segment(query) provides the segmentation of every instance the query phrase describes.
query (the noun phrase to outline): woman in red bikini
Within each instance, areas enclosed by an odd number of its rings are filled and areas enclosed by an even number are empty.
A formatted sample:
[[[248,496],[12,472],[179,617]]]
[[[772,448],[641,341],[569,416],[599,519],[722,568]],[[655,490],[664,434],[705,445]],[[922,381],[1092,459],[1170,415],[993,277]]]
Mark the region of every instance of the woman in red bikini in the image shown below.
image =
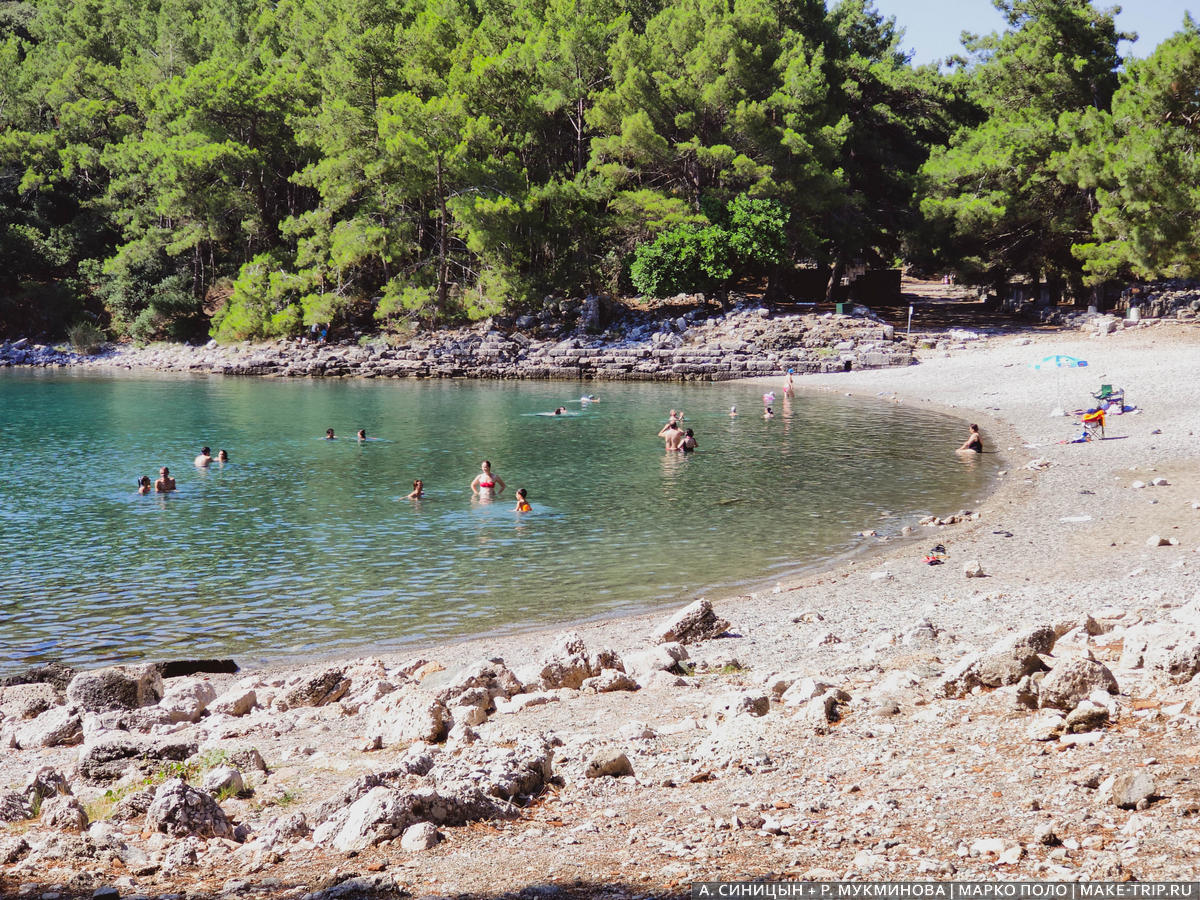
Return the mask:
[[[493,473],[491,469],[491,464],[489,460],[484,460],[481,465],[481,473],[475,477],[471,484],[471,491],[482,499],[490,499],[504,491],[505,484],[501,478]]]

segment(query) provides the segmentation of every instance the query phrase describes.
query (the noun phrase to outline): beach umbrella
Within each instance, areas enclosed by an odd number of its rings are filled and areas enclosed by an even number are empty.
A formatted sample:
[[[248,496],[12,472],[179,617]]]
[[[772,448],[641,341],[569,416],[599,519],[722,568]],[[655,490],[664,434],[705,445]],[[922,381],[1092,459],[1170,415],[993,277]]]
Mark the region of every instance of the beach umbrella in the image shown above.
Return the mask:
[[[1053,354],[1031,363],[1030,367],[1036,370],[1054,370],[1056,374],[1056,396],[1057,406],[1052,415],[1064,415],[1061,399],[1061,375],[1063,369],[1075,369],[1088,367],[1087,361],[1071,356],[1059,354]]]

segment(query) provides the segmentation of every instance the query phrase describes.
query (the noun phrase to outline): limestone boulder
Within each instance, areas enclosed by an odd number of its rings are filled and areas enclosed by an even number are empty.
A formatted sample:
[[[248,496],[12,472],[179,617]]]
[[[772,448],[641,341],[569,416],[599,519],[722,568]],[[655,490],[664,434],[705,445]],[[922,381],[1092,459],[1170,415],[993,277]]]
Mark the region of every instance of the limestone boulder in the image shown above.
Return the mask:
[[[198,721],[217,695],[214,686],[207,679],[176,678],[168,685],[158,706],[165,712],[171,723]]]
[[[384,746],[422,741],[433,744],[443,739],[453,720],[446,705],[435,697],[422,690],[416,688],[388,695],[367,709],[366,733],[372,737],[379,736]]]
[[[335,702],[345,696],[351,686],[351,679],[345,675],[345,667],[331,667],[317,673],[296,678],[285,684],[283,694],[275,700],[275,706],[282,710],[292,709],[300,707],[319,707]]]
[[[66,691],[68,702],[90,712],[101,712],[111,710],[130,710],[156,705],[161,699],[164,692],[162,677],[158,668],[153,665],[116,666],[80,673],[71,680]]]
[[[707,599],[702,598],[662,620],[651,633],[651,640],[658,644],[673,642],[688,644],[719,637],[729,629],[730,623],[716,615],[711,603]]]
[[[201,783],[201,789],[207,793],[216,796],[224,792],[228,794],[238,794],[245,790],[245,783],[241,772],[230,766],[217,766],[205,773]]]
[[[618,777],[634,775],[634,769],[630,761],[625,753],[611,748],[607,748],[596,751],[588,760],[585,770],[585,777],[592,779],[603,777]]]
[[[32,719],[60,704],[62,699],[59,693],[52,685],[44,683],[34,683],[30,684],[15,684],[0,689],[0,719],[5,717],[20,720]]]
[[[1050,653],[1057,639],[1056,631],[1051,625],[1041,625],[1017,633],[995,643],[987,650],[979,653],[969,654],[953,666],[942,677],[937,690],[944,696],[954,698],[964,696],[977,686],[996,687],[1018,683],[1025,677],[1048,668],[1040,656]]]
[[[174,837],[198,836],[232,838],[233,830],[224,812],[216,801],[207,793],[192,787],[181,779],[170,779],[159,786],[146,814],[146,826],[148,830],[162,832]]]
[[[431,849],[439,842],[440,836],[436,826],[429,822],[419,822],[408,827],[402,835],[400,844],[402,849],[409,852],[419,852]]]
[[[49,709],[22,725],[16,732],[16,743],[18,748],[26,750],[77,744],[83,739],[83,728],[82,719],[75,707],[65,706],[58,706]]]
[[[76,798],[69,796],[57,796],[45,800],[42,804],[39,817],[40,823],[46,827],[64,831],[80,832],[86,829],[88,824],[88,817],[85,810]]]
[[[80,749],[79,772],[85,779],[102,782],[117,780],[132,766],[145,771],[160,767],[167,761],[183,761],[196,753],[197,745],[195,741],[180,736],[150,737],[123,732],[112,732],[103,735],[94,742],[86,743]]]
[[[213,699],[208,708],[212,713],[238,717],[247,715],[259,704],[256,690],[252,688],[234,688],[230,689]]]
[[[1104,691],[1110,694],[1120,693],[1117,681],[1110,670],[1100,662],[1086,657],[1077,657],[1059,661],[1040,683],[1038,690],[1039,702],[1042,707],[1050,707],[1062,710],[1073,710],[1081,701],[1086,700],[1093,691]]]

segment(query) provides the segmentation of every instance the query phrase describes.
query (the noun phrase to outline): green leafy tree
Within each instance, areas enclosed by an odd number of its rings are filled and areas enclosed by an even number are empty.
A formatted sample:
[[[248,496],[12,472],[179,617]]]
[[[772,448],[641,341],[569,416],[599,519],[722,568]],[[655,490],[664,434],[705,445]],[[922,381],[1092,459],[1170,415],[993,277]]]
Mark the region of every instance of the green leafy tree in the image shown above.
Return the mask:
[[[1076,294],[1082,291],[1082,268],[1071,247],[1090,236],[1094,197],[1066,175],[1063,158],[1074,137],[1069,115],[1088,109],[1107,110],[1117,84],[1117,42],[1126,36],[1116,32],[1112,11],[1099,11],[1085,0],[1044,3],[1039,0],[995,0],[1010,26],[1006,32],[967,40],[974,61],[967,71],[969,95],[985,117],[979,125],[959,130],[947,149],[935,151],[924,169],[926,193],[921,210],[951,237],[950,255],[958,257],[969,275],[1000,283],[1019,273],[1036,282],[1045,279],[1057,294],[1069,285]]]
[[[1113,96],[1111,113],[1093,110],[1072,120],[1078,123],[1077,139],[1065,159],[1066,170],[1075,176],[1077,187],[1095,193],[1094,240],[1082,240],[1072,249],[1083,263],[1087,280],[1093,283],[1121,276],[1149,279],[1161,277],[1194,277],[1200,274],[1200,72],[1200,27],[1187,15],[1180,30],[1161,44],[1146,60],[1132,60],[1121,75],[1121,85]]]

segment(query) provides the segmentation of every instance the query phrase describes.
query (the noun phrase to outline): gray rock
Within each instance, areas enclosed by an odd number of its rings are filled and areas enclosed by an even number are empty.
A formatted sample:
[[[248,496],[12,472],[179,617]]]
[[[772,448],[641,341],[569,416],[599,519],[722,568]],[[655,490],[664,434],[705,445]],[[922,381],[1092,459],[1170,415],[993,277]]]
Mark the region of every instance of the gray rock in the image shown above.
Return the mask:
[[[368,709],[366,731],[368,735],[380,737],[386,746],[417,741],[433,743],[443,739],[453,720],[445,704],[422,691],[416,689],[409,691],[400,691],[386,696]]]
[[[191,787],[181,779],[170,779],[157,788],[154,799],[146,813],[146,829],[163,832],[174,837],[184,837],[192,834],[203,837],[232,837],[233,830],[223,810],[209,794]]]
[[[1018,633],[1000,641],[982,653],[970,654],[946,672],[939,685],[939,692],[948,697],[962,697],[978,686],[996,687],[1018,683],[1022,678],[1047,668],[1039,656],[1051,652],[1057,637],[1054,627],[1042,625]]]
[[[418,852],[432,849],[440,839],[436,826],[429,822],[419,822],[406,828],[401,838],[401,849],[411,852]]]
[[[1140,802],[1152,800],[1156,795],[1157,786],[1153,777],[1146,770],[1140,770],[1135,772],[1122,774],[1116,777],[1112,786],[1111,802],[1119,808],[1128,809],[1136,808]]]
[[[242,772],[258,771],[264,773],[268,771],[268,767],[258,749],[254,747],[240,747],[228,751],[226,757],[228,763]]]
[[[18,747],[25,750],[76,744],[83,739],[82,718],[72,706],[58,706],[45,711],[19,728],[16,734],[16,742]]]
[[[19,822],[31,817],[31,809],[27,798],[24,794],[13,791],[0,791],[0,822]]]
[[[216,699],[216,692],[210,681],[200,679],[175,679],[167,688],[158,706],[165,711],[172,723],[198,721],[212,701]]]
[[[22,792],[28,799],[31,804],[36,803],[48,798],[60,795],[68,795],[72,793],[66,778],[57,770],[51,766],[43,766],[27,778],[22,788]]]
[[[232,688],[214,699],[207,708],[213,713],[238,717],[246,715],[251,712],[258,703],[256,690],[249,688]]]
[[[687,644],[718,637],[729,629],[730,623],[716,615],[711,603],[705,599],[701,598],[663,620],[651,633],[651,640],[656,643],[677,642],[681,644]]]
[[[160,767],[163,761],[183,761],[197,752],[197,742],[178,736],[155,738],[121,732],[104,734],[94,742],[81,747],[79,768],[80,774],[91,781],[110,781],[121,777],[131,765],[144,770]]]
[[[256,838],[268,847],[291,842],[306,838],[311,832],[305,814],[300,811],[273,818]]]
[[[9,717],[20,720],[31,719],[59,705],[61,701],[59,693],[52,685],[44,683],[33,683],[31,684],[16,684],[5,687],[0,691],[0,716]]]
[[[605,669],[597,675],[587,679],[581,684],[580,689],[585,691],[590,690],[599,693],[622,691],[635,691],[640,688],[636,680],[625,672],[614,669]]]
[[[711,709],[712,716],[717,720],[741,716],[760,717],[766,715],[770,709],[770,700],[766,693],[752,691],[731,694],[720,697],[713,702]]]
[[[342,698],[350,690],[351,680],[346,677],[344,667],[332,667],[310,676],[305,676],[286,686],[283,696],[275,700],[275,705],[283,710],[306,706],[318,707],[332,703]]]
[[[469,666],[456,676],[452,682],[438,693],[437,698],[446,706],[473,705],[479,706],[486,713],[494,712],[496,698],[508,699],[522,692],[523,688],[520,679],[500,661],[484,660]],[[477,700],[465,705],[461,698],[472,693],[480,697],[482,701]]]
[[[593,673],[585,644],[581,636],[575,632],[568,632],[558,636],[543,657],[536,679],[537,685],[541,690],[552,690],[560,688],[578,689],[587,678],[592,677]]]
[[[1039,687],[1039,702],[1042,707],[1050,707],[1066,710],[1072,710],[1093,691],[1100,690],[1113,694],[1120,693],[1117,681],[1110,670],[1098,661],[1084,657],[1078,657],[1058,662],[1042,681]]]
[[[1170,651],[1160,666],[1169,681],[1175,684],[1183,684],[1191,680],[1196,674],[1200,673],[1200,641],[1191,640],[1182,642]]]
[[[229,794],[238,794],[245,790],[245,784],[241,773],[235,768],[228,766],[217,766],[204,774],[201,785],[202,790],[213,795],[218,795],[222,792]]]
[[[97,712],[112,710],[132,710],[157,704],[163,696],[163,683],[158,667],[151,665],[135,666],[115,666],[78,674],[72,680],[66,690],[68,701],[86,711]]]
[[[87,814],[77,799],[69,796],[56,796],[43,801],[40,811],[39,820],[44,826],[60,830],[80,832],[86,829],[88,822]]]
[[[30,846],[22,835],[0,835],[0,865],[7,865],[18,862],[29,852]]]
[[[625,776],[634,774],[633,766],[625,753],[614,749],[601,749],[594,753],[587,763],[585,773],[586,778],[597,778],[606,776],[615,777]]]
[[[1067,716],[1065,722],[1065,730],[1070,733],[1081,733],[1095,730],[1103,727],[1108,724],[1110,715],[1107,707],[1084,700],[1077,705]]]

